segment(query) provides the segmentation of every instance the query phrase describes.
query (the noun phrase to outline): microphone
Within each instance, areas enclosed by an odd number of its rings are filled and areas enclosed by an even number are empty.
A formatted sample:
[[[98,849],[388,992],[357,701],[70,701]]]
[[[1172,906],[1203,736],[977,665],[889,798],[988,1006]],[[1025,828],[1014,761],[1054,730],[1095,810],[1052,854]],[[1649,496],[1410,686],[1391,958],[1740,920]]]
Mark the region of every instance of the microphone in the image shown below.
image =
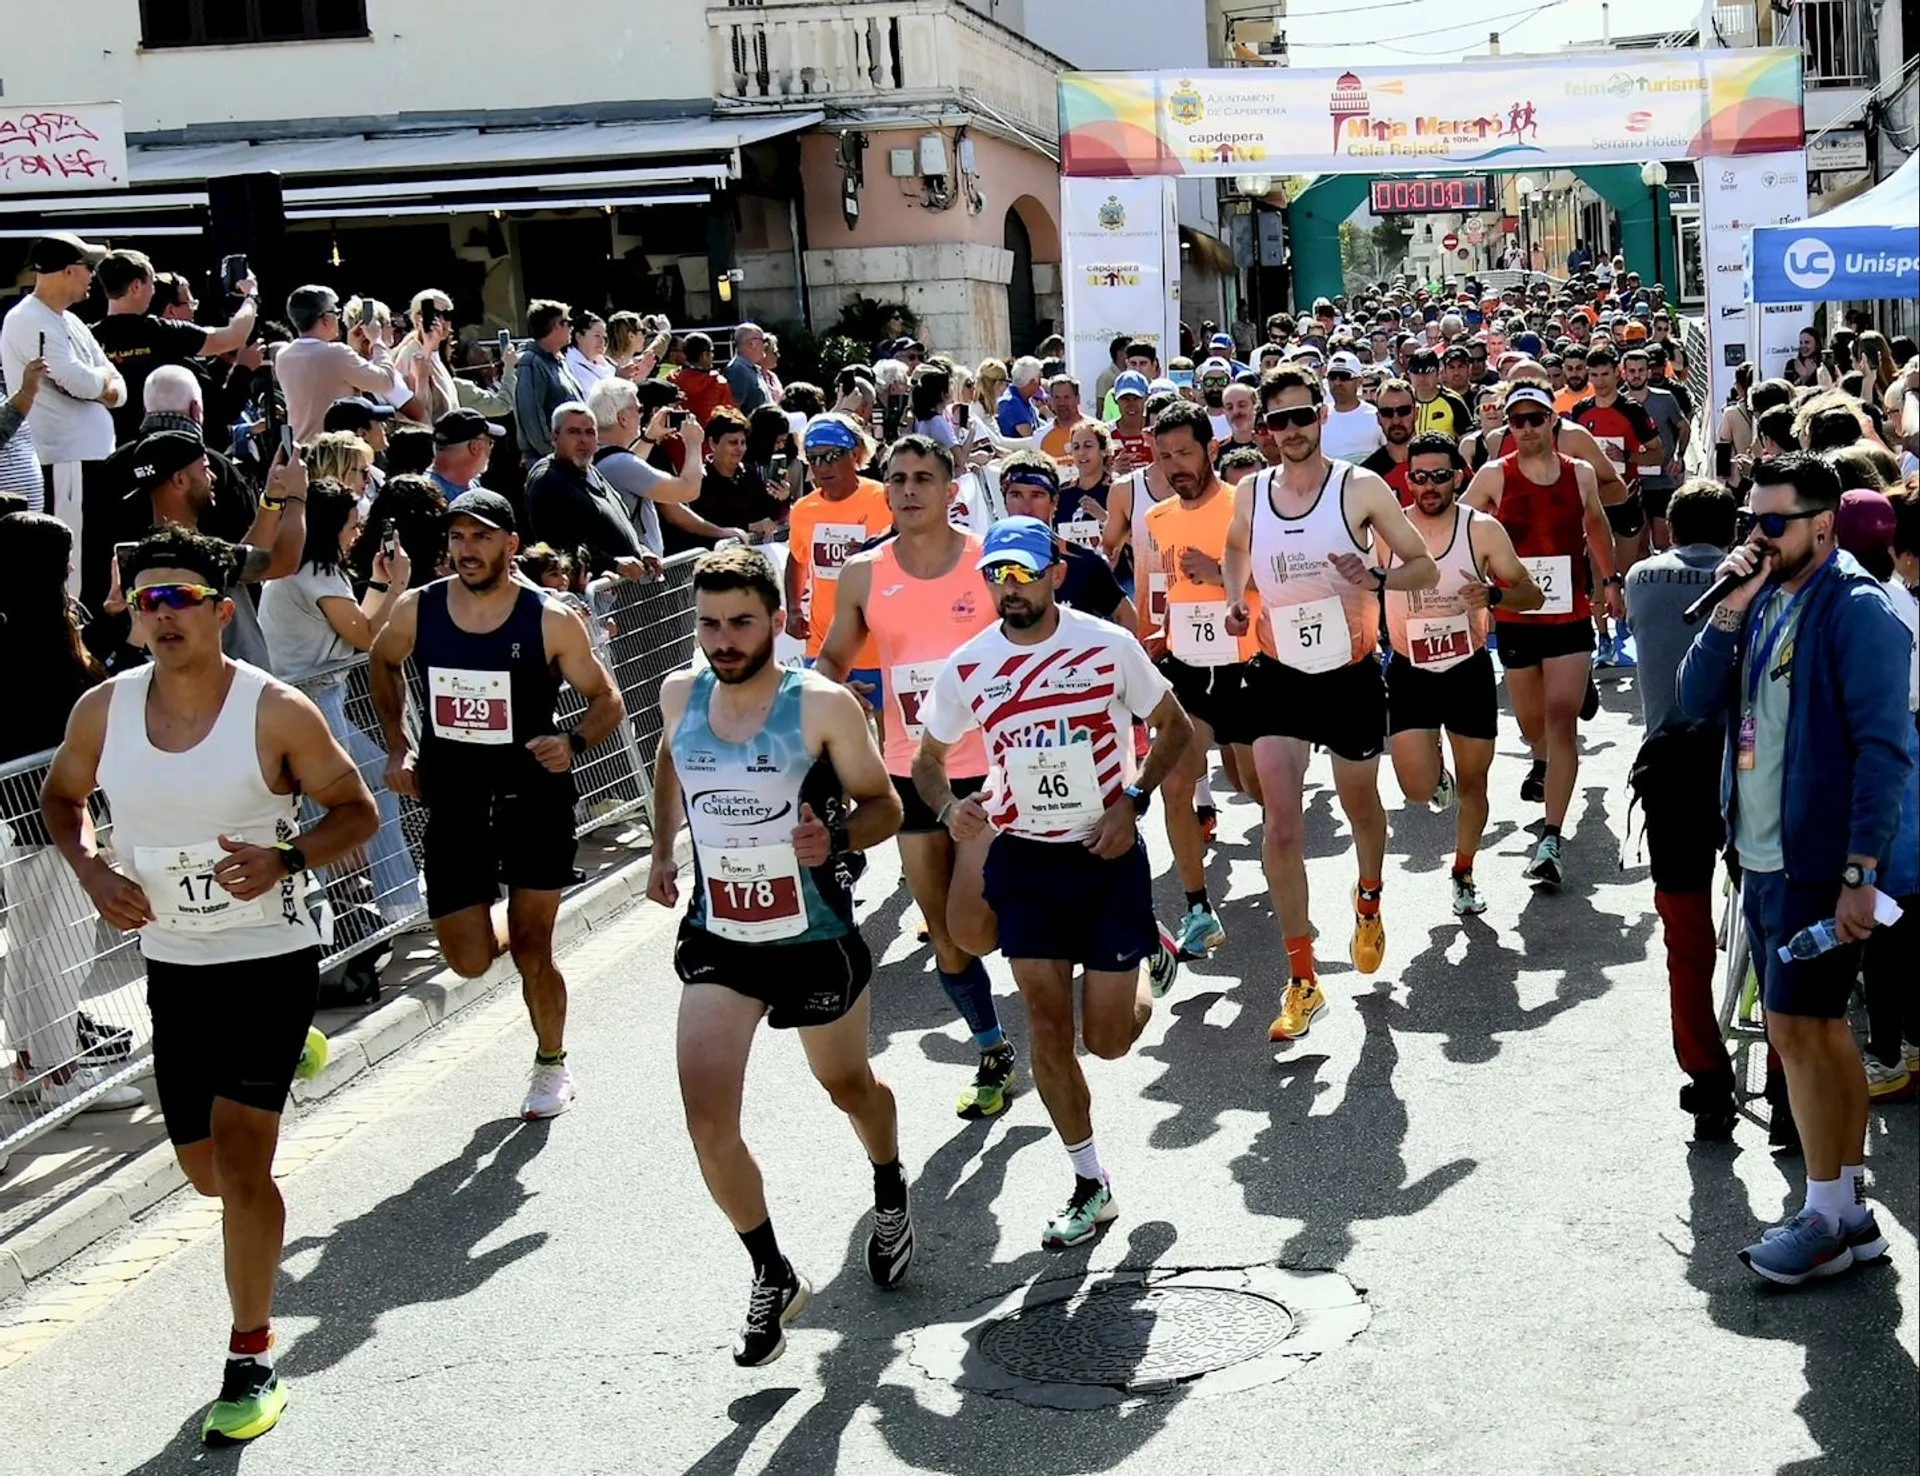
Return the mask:
[[[1755,576],[1752,571],[1744,575],[1730,571],[1715,582],[1683,612],[1683,622],[1689,626],[1696,625],[1730,594]],[[1757,550],[1757,545],[1750,540],[1743,546]]]

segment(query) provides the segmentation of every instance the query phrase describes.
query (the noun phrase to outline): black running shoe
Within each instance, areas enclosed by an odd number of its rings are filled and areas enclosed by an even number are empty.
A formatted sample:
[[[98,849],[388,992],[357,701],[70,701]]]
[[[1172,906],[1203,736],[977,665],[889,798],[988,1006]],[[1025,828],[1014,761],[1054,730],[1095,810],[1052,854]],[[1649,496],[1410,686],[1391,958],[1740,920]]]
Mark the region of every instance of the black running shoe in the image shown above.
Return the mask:
[[[777,1361],[785,1351],[784,1330],[804,1309],[810,1300],[812,1287],[786,1263],[783,1277],[771,1280],[756,1278],[751,1289],[748,1312],[736,1342],[732,1358],[741,1367],[759,1367]]]
[[[875,1208],[874,1225],[867,1246],[867,1265],[871,1279],[880,1287],[894,1286],[903,1278],[913,1258],[915,1247],[914,1227],[909,1206],[894,1211]]]
[[[130,1030],[120,1027],[103,1025],[84,1011],[77,1011],[75,1028],[76,1038],[80,1059],[87,1063],[117,1062],[130,1056],[132,1049],[132,1035]]]
[[[1591,721],[1600,711],[1600,698],[1598,689],[1590,671],[1585,696],[1578,718],[1582,721]]]
[[[1694,1140],[1698,1142],[1723,1142],[1732,1140],[1737,1120],[1737,1110],[1731,1089],[1725,1085],[1704,1081],[1693,1081],[1680,1088],[1680,1107],[1694,1117]]]
[[[1519,797],[1522,803],[1544,803],[1547,764],[1541,760],[1533,760],[1520,788]]]

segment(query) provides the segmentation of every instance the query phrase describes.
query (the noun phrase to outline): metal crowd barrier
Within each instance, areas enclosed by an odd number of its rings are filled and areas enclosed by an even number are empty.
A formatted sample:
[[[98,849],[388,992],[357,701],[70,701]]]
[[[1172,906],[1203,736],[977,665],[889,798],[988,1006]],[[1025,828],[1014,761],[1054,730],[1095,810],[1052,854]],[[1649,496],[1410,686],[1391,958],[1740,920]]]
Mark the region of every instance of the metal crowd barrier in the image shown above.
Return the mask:
[[[14,1063],[0,1082],[0,1167],[9,1152],[85,1109],[107,1091],[144,1075],[150,1065],[151,1029],[144,998],[144,967],[135,938],[104,923],[39,824],[39,792],[52,756],[51,751],[0,765],[0,1031]],[[661,731],[658,695],[663,677],[688,663],[694,650],[690,552],[667,561],[662,580],[606,581],[590,586],[581,609],[594,645],[625,697],[627,716],[613,734],[582,756],[575,767],[578,834],[643,813],[651,796],[651,768]],[[317,875],[314,902],[326,936],[323,969],[345,963],[424,920],[425,900],[420,871],[426,814],[415,801],[393,795],[385,786],[386,750],[369,694],[365,656],[315,672],[297,684],[314,699],[376,797],[381,823],[372,842]],[[564,687],[557,717],[565,729],[584,712],[582,700]],[[104,845],[111,845],[111,819],[103,796],[93,802]]]

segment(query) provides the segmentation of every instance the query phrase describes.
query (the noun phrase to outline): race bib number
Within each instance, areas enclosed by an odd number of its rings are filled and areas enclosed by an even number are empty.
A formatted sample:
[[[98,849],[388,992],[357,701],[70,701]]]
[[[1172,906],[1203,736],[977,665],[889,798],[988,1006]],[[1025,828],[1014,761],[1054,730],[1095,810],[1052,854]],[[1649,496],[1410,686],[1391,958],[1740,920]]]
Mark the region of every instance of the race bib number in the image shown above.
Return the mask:
[[[1064,830],[1096,823],[1107,808],[1098,785],[1091,743],[1074,743],[1061,746],[1011,749],[1004,751],[1003,762],[1009,788],[1023,821],[1039,829]]]
[[[1270,609],[1277,660],[1290,668],[1310,674],[1334,670],[1349,664],[1351,648],[1344,606],[1336,595],[1295,605]]]
[[[504,745],[512,742],[510,675],[503,671],[472,671],[434,667],[429,669],[429,690],[432,731],[436,736],[458,742],[488,745]]]
[[[1057,532],[1066,543],[1096,552],[1101,548],[1103,525],[1092,519],[1078,518],[1058,526]]]
[[[866,528],[860,524],[838,524],[820,523],[813,529],[811,549],[812,569],[815,577],[823,580],[836,581],[848,558],[867,540]]]
[[[764,942],[797,936],[806,931],[807,923],[800,887],[799,863],[791,844],[777,843],[743,847],[700,847],[699,856],[710,933],[738,942]]]
[[[215,881],[213,871],[228,853],[216,842],[177,848],[136,848],[133,867],[153,909],[155,924],[169,931],[187,933],[216,933],[236,928],[264,926],[278,921],[281,915],[280,888],[276,887],[252,901],[240,901]]]
[[[1627,471],[1627,454],[1625,438],[1615,436],[1595,436],[1594,438],[1616,471],[1624,477]]]
[[[1163,571],[1148,571],[1147,576],[1149,622],[1155,626],[1163,626],[1167,615],[1168,601],[1169,575]]]
[[[1529,614],[1537,615],[1571,614],[1573,606],[1572,561],[1569,556],[1537,556],[1521,558],[1522,563],[1545,596],[1543,605]]]
[[[1406,624],[1409,662],[1418,669],[1437,672],[1456,666],[1474,653],[1468,614],[1461,614],[1440,618],[1410,618]]]
[[[1168,646],[1170,654],[1187,665],[1199,667],[1214,667],[1233,663],[1239,659],[1239,642],[1225,628],[1228,605],[1224,599],[1210,601],[1174,602],[1169,605]]]
[[[891,668],[891,682],[905,733],[917,745],[923,734],[921,710],[945,662],[925,662],[898,665]]]

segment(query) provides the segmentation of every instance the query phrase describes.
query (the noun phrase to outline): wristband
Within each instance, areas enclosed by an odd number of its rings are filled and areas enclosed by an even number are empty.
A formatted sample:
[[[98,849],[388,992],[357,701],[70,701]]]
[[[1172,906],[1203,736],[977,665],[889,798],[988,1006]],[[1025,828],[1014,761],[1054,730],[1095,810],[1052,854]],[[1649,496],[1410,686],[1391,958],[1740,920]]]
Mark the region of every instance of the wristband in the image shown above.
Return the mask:
[[[577,757],[585,754],[589,747],[588,742],[578,729],[568,732],[566,736],[572,753]]]
[[[1498,585],[1487,585],[1487,600],[1489,607],[1500,605],[1504,598],[1504,588]]]
[[[947,823],[949,816],[958,804],[958,798],[949,798],[940,808],[936,814],[936,823],[944,827]]]
[[[389,592],[389,585],[386,583],[374,582],[369,581],[367,589],[384,594]]]

